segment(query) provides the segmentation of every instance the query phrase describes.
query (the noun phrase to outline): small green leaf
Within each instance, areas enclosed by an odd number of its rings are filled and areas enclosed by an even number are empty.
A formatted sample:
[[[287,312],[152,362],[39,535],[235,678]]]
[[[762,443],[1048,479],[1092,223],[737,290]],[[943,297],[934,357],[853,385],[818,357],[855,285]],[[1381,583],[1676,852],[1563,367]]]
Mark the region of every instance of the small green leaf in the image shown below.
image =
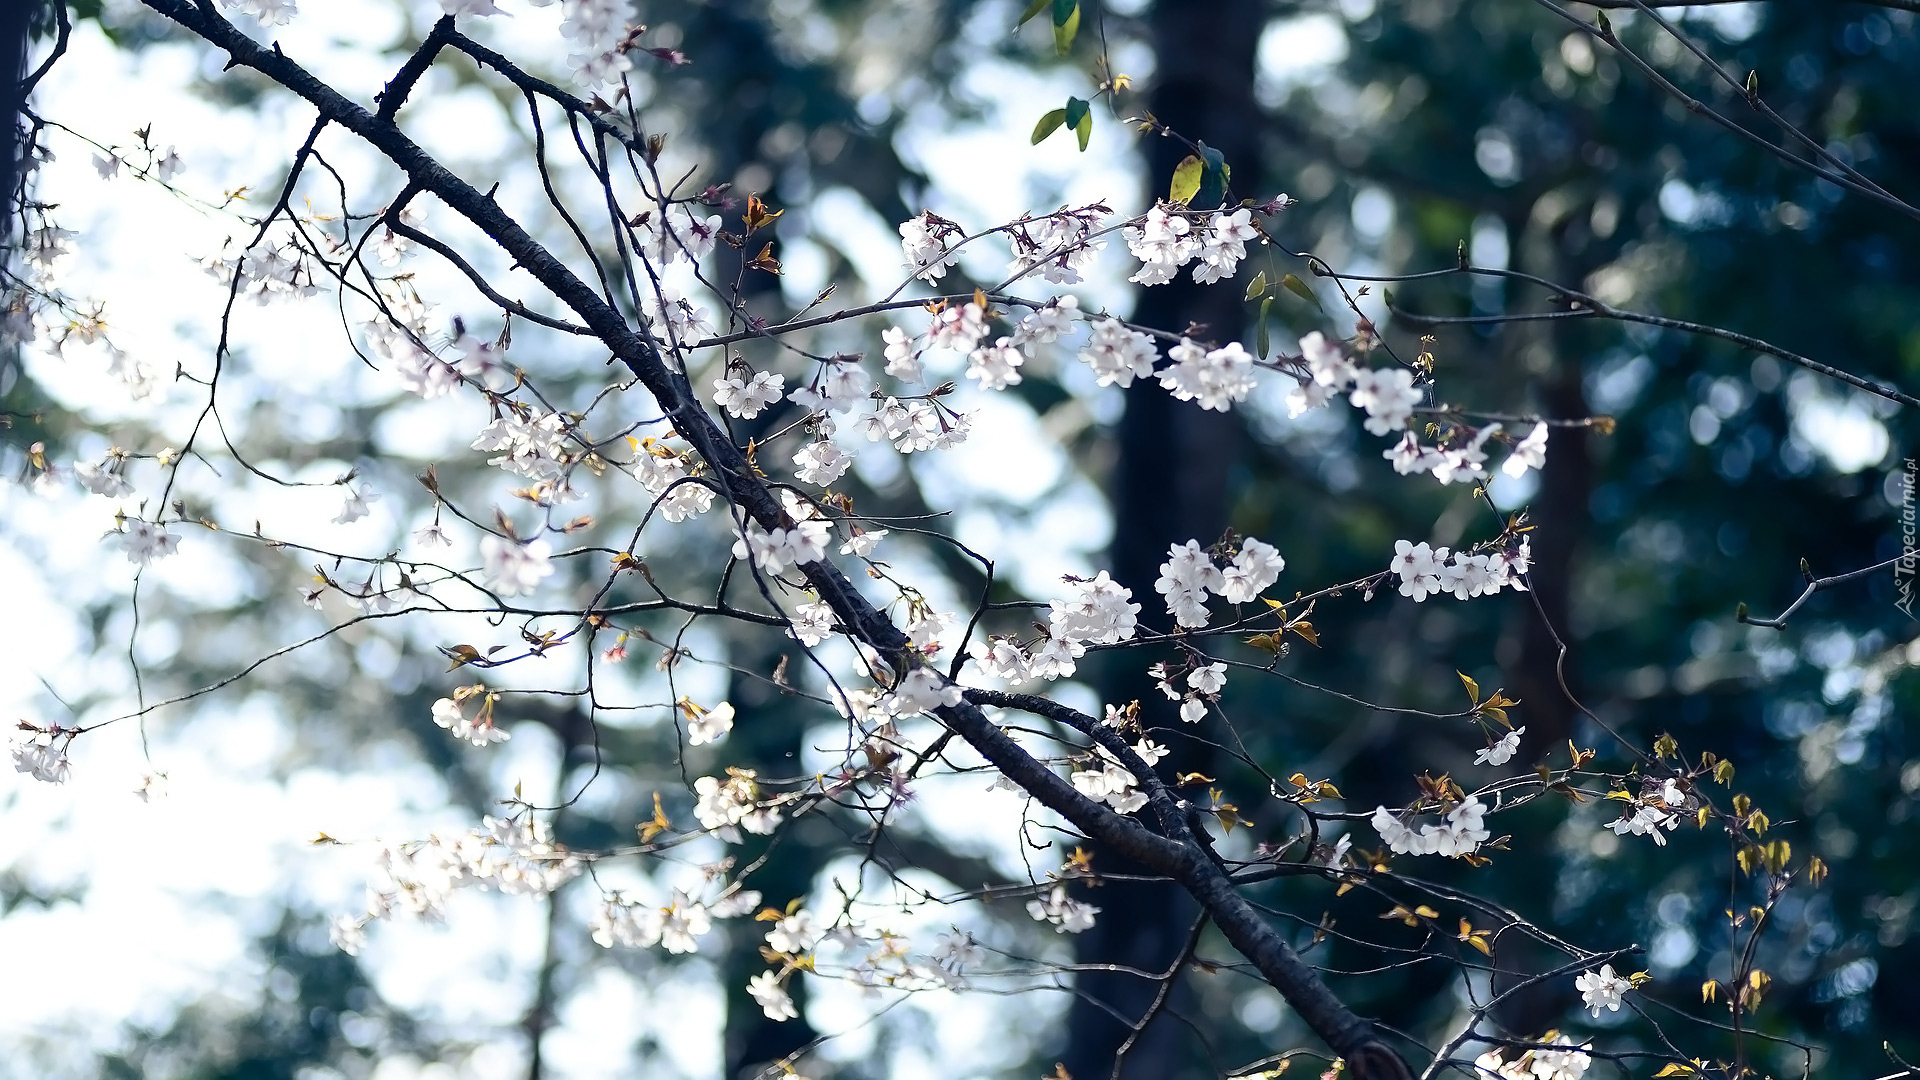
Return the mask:
[[[1057,27],[1064,26],[1072,17],[1078,6],[1078,0],[1050,0],[1051,6],[1051,17],[1053,25]]]
[[[1288,273],[1283,278],[1281,284],[1291,292],[1303,299],[1320,307],[1320,300],[1306,284],[1294,274]]]
[[[1031,135],[1031,144],[1036,145],[1043,141],[1064,124],[1066,119],[1066,109],[1054,109],[1043,115],[1037,123]]]
[[[1048,7],[1052,0],[1032,0],[1021,15],[1016,24],[1016,28],[1023,25],[1037,15],[1044,9]]]
[[[1268,355],[1270,346],[1268,316],[1274,297],[1266,297],[1261,302],[1257,325],[1256,342],[1257,354],[1261,360],[1265,360]]]
[[[1078,98],[1069,96],[1065,109],[1065,123],[1068,127],[1077,128],[1090,111],[1089,102]]]
[[[1224,202],[1230,177],[1230,170],[1221,151],[1207,146],[1204,142],[1198,142],[1197,147],[1205,167],[1200,187],[1190,203],[1197,208],[1204,209],[1218,207]]]
[[[1191,200],[1199,190],[1206,166],[1198,156],[1189,155],[1179,163],[1174,172],[1169,191],[1169,201],[1183,204]]]
[[[1267,287],[1267,280],[1263,269],[1249,284],[1244,299],[1249,302],[1265,294]]]
[[[1080,120],[1075,126],[1080,151],[1084,152],[1088,149],[1092,128],[1092,122],[1091,113],[1089,112],[1082,116]]]
[[[1061,14],[1062,0],[1054,0],[1054,40],[1057,54],[1063,56],[1067,55],[1077,34],[1080,22],[1080,10],[1077,0],[1069,0],[1072,10],[1063,18]]]

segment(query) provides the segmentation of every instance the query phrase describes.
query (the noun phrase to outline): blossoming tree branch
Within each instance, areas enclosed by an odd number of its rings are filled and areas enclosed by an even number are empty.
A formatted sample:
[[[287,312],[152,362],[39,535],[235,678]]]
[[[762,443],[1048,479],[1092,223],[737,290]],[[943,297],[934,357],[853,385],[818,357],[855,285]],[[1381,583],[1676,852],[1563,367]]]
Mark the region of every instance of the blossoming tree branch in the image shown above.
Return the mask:
[[[843,979],[885,994],[966,992],[1072,973],[992,947],[991,920],[1013,917],[1072,935],[1098,924],[1103,860],[1126,859],[1187,892],[1200,915],[1180,963],[1153,978],[1169,986],[1200,963],[1230,965],[1272,985],[1319,1040],[1234,1070],[1272,1076],[1303,1054],[1367,1080],[1443,1075],[1572,1080],[1587,1074],[1737,1077],[1768,980],[1748,948],[1723,980],[1700,987],[1650,986],[1633,941],[1567,941],[1529,921],[1530,898],[1484,895],[1427,878],[1439,859],[1474,868],[1548,842],[1507,818],[1537,800],[1597,801],[1617,811],[1605,827],[1653,860],[1680,828],[1724,832],[1730,873],[1760,883],[1765,900],[1732,919],[1735,934],[1757,938],[1775,901],[1826,872],[1770,832],[1767,814],[1733,789],[1733,763],[1672,741],[1561,747],[1530,767],[1517,761],[1527,706],[1462,674],[1453,713],[1399,709],[1470,732],[1480,747],[1467,774],[1405,777],[1394,805],[1353,806],[1334,777],[1246,759],[1265,787],[1230,791],[1183,764],[1183,745],[1241,745],[1223,694],[1229,680],[1279,678],[1315,688],[1316,613],[1333,605],[1531,603],[1532,526],[1524,506],[1496,506],[1487,485],[1543,468],[1557,431],[1611,429],[1607,417],[1542,415],[1442,397],[1448,347],[1433,336],[1398,345],[1360,313],[1368,281],[1287,245],[1288,196],[1234,190],[1230,164],[1200,143],[1152,204],[1066,206],[1000,223],[955,221],[926,210],[900,223],[898,283],[875,303],[772,317],[763,283],[782,273],[776,205],[661,168],[663,140],[630,76],[639,63],[665,88],[687,56],[652,44],[619,0],[562,0],[576,86],[558,86],[461,29],[506,13],[490,0],[439,0],[445,13],[379,92],[325,81],[269,38],[299,14],[291,0],[143,0],[227,67],[260,77],[312,117],[268,206],[196,189],[191,163],[143,132],[130,144],[57,114],[28,113],[36,143],[88,148],[103,182],[159,184],[235,222],[238,240],[202,264],[226,289],[217,350],[170,379],[205,405],[179,445],[117,447],[95,461],[36,461],[36,483],[76,483],[119,507],[108,543],[142,570],[195,545],[252,545],[271,555],[311,608],[344,615],[321,635],[274,645],[266,663],[366,623],[486,616],[504,643],[435,642],[450,663],[430,719],[477,754],[502,741],[524,702],[515,672],[565,654],[586,674],[568,694],[596,716],[596,672],[645,656],[669,690],[651,709],[676,731],[683,788],[658,793],[632,844],[589,850],[556,840],[551,806],[517,791],[468,832],[377,844],[366,908],[338,915],[333,938],[347,952],[379,948],[382,921],[437,916],[457,890],[597,891],[591,939],[603,948],[696,954],[721,920],[764,921],[765,966],[745,988],[772,1021],[796,1018],[795,983]],[[1291,415],[1351,409],[1401,484],[1462,485],[1481,509],[1458,542],[1396,538],[1359,580],[1290,580],[1286,536],[1198,536],[1171,547],[1150,592],[1100,571],[1017,601],[946,605],[899,548],[944,545],[991,576],[1000,553],[963,547],[934,521],[868,513],[838,486],[861,454],[937,455],[997,437],[978,404],[1058,365],[1083,365],[1098,387],[1147,385],[1194,409],[1228,413],[1273,384]],[[382,491],[353,473],[331,482],[341,526],[366,518],[375,500],[423,500],[406,549],[321,550],[188,502],[189,478],[215,463],[298,488],[227,441],[219,414],[240,303],[337,305],[345,349],[422,402],[483,406],[470,454],[518,484],[502,505],[425,471],[418,492]],[[872,829],[845,850],[866,859],[919,785],[945,773],[1023,807],[1054,861],[1026,880],[935,895],[904,873],[846,879],[837,909],[764,893],[729,849],[845,811]],[[528,108],[548,224],[523,220],[409,133],[408,106],[425,72],[458,56]],[[841,727],[833,768],[778,777],[727,761],[739,710],[681,691],[700,628],[718,623],[795,651],[776,670],[745,672]],[[23,269],[8,276],[13,337],[102,347],[136,401],[171,381],[113,335],[97,300],[64,294],[52,270],[91,242],[58,226],[56,206],[27,198]],[[1312,958],[1329,936],[1366,945],[1386,964],[1450,964],[1473,1003],[1449,1031],[1389,1031],[1349,1005],[1355,975],[1324,971]],[[1181,278],[1227,290],[1246,264],[1260,269],[1244,293],[1255,340],[1235,340],[1228,327],[1142,325],[1088,285],[1095,268],[1122,260],[1147,290]],[[1615,1046],[1576,1027],[1508,1032],[1494,1022],[1502,1002],[1551,987],[1577,994],[1589,1019],[1630,1009],[1660,1036]],[[20,772],[57,784],[124,725],[20,720],[12,755]],[[1357,330],[1307,332],[1291,353],[1267,341],[1267,310],[1283,291],[1312,298],[1301,272],[1339,292]],[[1251,889],[1286,876],[1377,900],[1382,928],[1356,928],[1249,899]],[[1161,697],[1081,709],[1055,693],[1096,653],[1146,673]],[[547,348],[584,348],[609,367],[581,408],[515,358]],[[325,155],[323,138],[349,137],[387,162],[385,188],[353,191]],[[1519,938],[1552,957],[1488,991],[1496,947]],[[409,267],[432,259],[457,270],[470,292],[425,296]],[[922,938],[888,929],[886,910],[937,908],[950,929]],[[1255,802],[1288,821],[1284,838],[1238,846]],[[136,721],[246,680],[252,671],[126,711]],[[1077,98],[1035,132],[1089,131],[1092,105]],[[1007,254],[998,279],[966,280],[961,260],[984,249]],[[698,538],[699,566],[653,560],[673,532]],[[1543,281],[1578,317],[1634,317]],[[1081,5],[1052,3],[1055,32],[1072,40]],[[1695,1048],[1732,1030],[1734,1057]],[[1145,117],[1142,137],[1185,139]],[[852,332],[864,346],[824,352]]]

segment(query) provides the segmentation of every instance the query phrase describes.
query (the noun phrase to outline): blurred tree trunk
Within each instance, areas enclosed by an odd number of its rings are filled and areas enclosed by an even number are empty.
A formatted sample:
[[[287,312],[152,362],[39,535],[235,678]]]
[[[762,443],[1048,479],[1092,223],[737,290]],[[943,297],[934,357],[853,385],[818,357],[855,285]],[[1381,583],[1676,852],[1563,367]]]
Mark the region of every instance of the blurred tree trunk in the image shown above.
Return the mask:
[[[1245,436],[1236,417],[1175,400],[1154,381],[1139,381],[1128,391],[1109,491],[1114,517],[1110,570],[1141,605],[1142,625],[1164,629],[1169,618],[1153,586],[1170,545],[1192,539],[1211,544],[1226,527],[1230,506],[1230,474]],[[1266,19],[1259,0],[1225,0],[1202,8],[1169,2],[1158,3],[1148,19],[1158,64],[1147,97],[1151,113],[1182,135],[1221,150],[1232,170],[1231,189],[1240,197],[1261,195],[1260,114],[1253,97],[1256,45]],[[1094,927],[1076,938],[1077,960],[1164,972],[1180,953],[1195,916],[1194,904],[1179,888],[1159,884],[1109,883],[1086,898],[1103,910]],[[1112,1072],[1116,1052],[1154,1000],[1158,986],[1152,981],[1123,973],[1087,971],[1077,976],[1063,1063],[1077,1080],[1102,1080]],[[1230,285],[1196,286],[1185,273],[1173,283],[1144,290],[1134,316],[1146,324],[1177,331],[1200,323],[1193,336],[1223,343],[1238,338],[1246,321],[1239,293]],[[1142,1033],[1124,1063],[1127,1077],[1171,1078],[1202,1058],[1178,1020],[1162,1014]],[[1142,660],[1101,667],[1096,677],[1106,702],[1139,700],[1146,725],[1177,723],[1172,706],[1146,677]],[[1147,136],[1148,198],[1162,197],[1175,165],[1190,151],[1176,139]],[[1099,854],[1095,869],[1110,873],[1141,872],[1116,858]],[[1176,993],[1168,1004],[1179,1010],[1184,996]]]
[[[38,0],[11,0],[0,4],[0,118],[5,121],[0,127],[0,192],[4,193],[5,220],[0,222],[0,259],[10,248],[13,235],[16,185],[23,171],[19,161],[19,112],[24,103],[22,85],[27,72],[26,60],[33,16],[39,6]]]

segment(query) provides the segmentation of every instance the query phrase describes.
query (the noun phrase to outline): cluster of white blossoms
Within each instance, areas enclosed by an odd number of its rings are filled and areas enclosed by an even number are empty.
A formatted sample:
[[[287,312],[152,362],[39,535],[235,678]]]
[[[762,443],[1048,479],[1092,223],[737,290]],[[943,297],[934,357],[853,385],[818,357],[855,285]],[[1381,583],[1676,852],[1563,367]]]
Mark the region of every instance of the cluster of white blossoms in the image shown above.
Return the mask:
[[[1406,432],[1400,441],[1383,452],[1382,456],[1391,462],[1396,472],[1402,475],[1428,471],[1442,484],[1475,482],[1487,476],[1484,466],[1487,456],[1484,445],[1504,428],[1500,422],[1494,422],[1477,429],[1454,426],[1451,445],[1429,447],[1421,445],[1412,431]],[[1518,443],[1503,465],[1502,472],[1516,480],[1530,469],[1543,468],[1549,429],[1545,421],[1538,421],[1528,435]]]
[[[1206,606],[1210,594],[1218,594],[1233,604],[1249,603],[1275,582],[1285,566],[1285,560],[1274,547],[1256,539],[1246,539],[1225,568],[1216,564],[1213,556],[1195,540],[1169,547],[1169,560],[1161,566],[1155,589],[1165,596],[1167,608],[1182,628],[1204,628],[1210,620]]]
[[[1089,768],[1073,770],[1069,778],[1074,787],[1089,799],[1107,804],[1120,814],[1131,814],[1147,804],[1148,797],[1139,787],[1139,779],[1104,747],[1095,745],[1096,757]],[[1170,751],[1146,738],[1133,745],[1134,750],[1150,768]]]
[[[577,498],[581,496],[568,482],[568,473],[580,454],[569,447],[572,439],[567,418],[557,413],[511,404],[484,427],[471,445],[471,449],[499,455],[488,459],[488,464],[510,473],[535,481],[538,500],[544,504]]]
[[[123,451],[111,450],[100,463],[74,461],[73,475],[90,493],[111,498],[120,498],[131,494],[134,488],[124,475],[126,456]]]
[[[752,520],[747,520],[744,533],[738,532],[732,550],[734,557],[743,559],[751,557],[755,565],[764,572],[777,575],[791,566],[799,566],[819,561],[826,557],[826,547],[831,537],[831,526],[827,521],[815,519],[797,521],[792,528],[776,527],[768,531]]]
[[[29,774],[35,779],[46,783],[61,784],[69,778],[71,768],[67,752],[74,736],[73,732],[54,724],[43,728],[23,720],[18,722],[10,747],[13,763],[17,772]]]
[[[692,297],[671,281],[660,281],[653,293],[645,299],[645,310],[656,332],[666,344],[686,346],[713,336],[718,332],[707,308],[696,303]]]
[[[165,524],[117,515],[116,530],[107,533],[121,548],[129,562],[144,567],[159,559],[175,553],[179,537],[170,534]]]
[[[1129,328],[1118,319],[1106,318],[1092,323],[1089,344],[1077,354],[1095,373],[1098,385],[1130,386],[1135,378],[1151,377],[1160,353],[1149,335]]]
[[[368,904],[364,915],[336,917],[331,930],[335,945],[356,955],[364,941],[364,929],[371,921],[399,913],[427,919],[442,919],[450,895],[462,888],[491,888],[507,894],[547,894],[580,873],[582,861],[552,841],[549,823],[524,814],[508,818],[483,817],[483,828],[452,837],[433,837],[426,841],[380,846],[375,858],[375,875],[368,887]]]
[[[687,719],[687,740],[690,745],[703,745],[716,742],[725,737],[734,726],[735,710],[731,703],[723,701],[711,709],[704,708],[687,699],[683,699],[678,705]]]
[[[1140,605],[1131,602],[1131,591],[1115,582],[1104,569],[1091,579],[1068,579],[1068,595],[1051,599],[1047,637],[1024,647],[1015,639],[996,636],[974,641],[967,651],[981,671],[991,677],[1017,684],[1032,679],[1053,680],[1073,675],[1089,644],[1117,644],[1135,636]]]
[[[1169,700],[1180,702],[1179,715],[1186,723],[1197,723],[1205,717],[1208,703],[1217,700],[1227,681],[1225,663],[1216,661],[1202,662],[1206,658],[1202,657],[1189,664],[1184,680],[1184,690],[1179,683],[1176,671],[1164,662],[1156,663],[1148,669],[1148,674],[1156,681],[1156,685]]]
[[[1316,331],[1300,339],[1307,374],[1287,397],[1290,416],[1298,416],[1310,409],[1321,407],[1350,389],[1349,403],[1368,412],[1365,429],[1378,436],[1405,428],[1415,406],[1419,404],[1424,393],[1414,386],[1412,371],[1402,368],[1362,369],[1349,360],[1340,345]]]
[[[1480,843],[1490,839],[1490,834],[1482,820],[1487,808],[1476,796],[1459,803],[1445,814],[1440,824],[1424,823],[1416,831],[1398,819],[1384,806],[1378,806],[1371,819],[1371,824],[1394,853],[1419,855],[1432,854],[1453,857],[1472,854]]]
[[[1658,846],[1666,846],[1666,837],[1663,831],[1671,832],[1677,828],[1681,820],[1681,811],[1687,808],[1687,797],[1675,780],[1668,778],[1656,791],[1644,793],[1630,801],[1621,818],[1609,823],[1607,827],[1617,835],[1643,835],[1651,837]]]
[[[1591,1056],[1584,1044],[1576,1043],[1566,1035],[1557,1033],[1546,1041],[1552,1048],[1539,1047],[1523,1052],[1509,1062],[1499,1050],[1489,1051],[1476,1059],[1475,1064],[1483,1080],[1581,1080],[1591,1064]]]
[[[1610,964],[1604,964],[1597,972],[1586,972],[1575,978],[1575,986],[1582,996],[1583,1002],[1590,1010],[1592,1017],[1597,1018],[1602,1008],[1617,1012],[1622,1006],[1625,993],[1633,988],[1632,980],[1615,974]]]
[[[1128,280],[1149,286],[1167,283],[1177,275],[1179,269],[1198,258],[1192,279],[1205,285],[1232,276],[1246,254],[1245,243],[1261,234],[1251,223],[1251,210],[1213,211],[1199,231],[1194,228],[1197,215],[1162,203],[1149,210],[1138,225],[1127,226],[1123,231],[1130,252],[1144,264]]]
[[[1065,211],[1016,223],[1007,230],[1014,257],[1008,265],[1008,275],[1019,279],[1039,267],[1043,279],[1054,284],[1071,285],[1083,282],[1083,272],[1106,246],[1105,240],[1093,237],[1108,209],[1102,205],[1074,211]]]
[[[785,395],[785,378],[780,374],[768,372],[753,372],[741,366],[731,366],[723,376],[713,381],[715,403],[721,406],[730,416],[741,419],[753,419],[768,407],[779,401]]]
[[[432,707],[432,717],[437,725],[449,731],[454,737],[482,747],[510,739],[510,734],[495,722],[492,714],[494,698],[480,687],[468,687],[452,697],[438,699]],[[463,704],[465,699],[479,696],[483,699],[475,716],[468,717]]]
[[[675,453],[656,440],[649,438],[635,442],[636,459],[631,468],[633,474],[649,492],[657,497],[657,510],[666,521],[676,523],[709,510],[713,500],[713,491],[703,483],[686,479],[691,475],[688,464],[691,452]]]
[[[1168,353],[1174,364],[1158,373],[1158,380],[1177,400],[1197,402],[1203,409],[1227,412],[1235,402],[1243,401],[1256,384],[1254,358],[1237,341],[1211,351],[1185,338]]]
[[[592,939],[604,948],[646,949],[658,945],[673,954],[690,954],[698,951],[698,939],[710,931],[714,920],[740,917],[752,913],[762,900],[760,892],[735,888],[708,902],[697,901],[682,889],[674,888],[666,905],[645,904],[619,892],[606,894],[588,924]]]
[[[307,253],[290,240],[283,246],[257,246],[236,257],[210,256],[201,260],[203,269],[222,285],[236,287],[238,295],[248,297],[262,305],[281,299],[310,297],[319,293],[319,285]]]
[[[1398,593],[1419,602],[1436,593],[1449,593],[1461,600],[1484,595],[1495,595],[1505,586],[1526,592],[1525,576],[1531,566],[1530,540],[1522,538],[1518,544],[1482,554],[1455,552],[1444,546],[1436,548],[1425,542],[1397,541],[1390,569],[1399,579]]]
[[[1526,728],[1522,725],[1510,731],[1491,745],[1477,752],[1474,763],[1498,766],[1506,764],[1517,751]]]
[[[656,268],[672,265],[683,257],[690,263],[696,264],[714,249],[724,222],[720,215],[701,216],[686,203],[675,203],[663,213],[647,213],[638,228],[640,245]]]
[[[695,816],[702,826],[727,843],[741,843],[740,828],[756,835],[770,835],[782,819],[779,810],[769,803],[763,805],[756,773],[752,770],[729,768],[725,780],[712,776],[703,776],[695,780]]]
[[[264,25],[271,26],[287,25],[298,13],[296,0],[219,0],[222,8],[255,18]]]
[[[1057,933],[1080,933],[1092,928],[1101,908],[1068,897],[1065,885],[1055,885],[1044,899],[1033,899],[1025,905],[1032,919],[1053,925]]]
[[[960,225],[926,211],[899,225],[899,231],[907,272],[928,282],[937,282],[958,258],[958,254],[949,250],[948,241],[964,233]]]
[[[551,562],[551,544],[543,538],[525,542],[489,534],[480,541],[483,574],[487,588],[503,597],[514,597],[531,594],[554,571]]]

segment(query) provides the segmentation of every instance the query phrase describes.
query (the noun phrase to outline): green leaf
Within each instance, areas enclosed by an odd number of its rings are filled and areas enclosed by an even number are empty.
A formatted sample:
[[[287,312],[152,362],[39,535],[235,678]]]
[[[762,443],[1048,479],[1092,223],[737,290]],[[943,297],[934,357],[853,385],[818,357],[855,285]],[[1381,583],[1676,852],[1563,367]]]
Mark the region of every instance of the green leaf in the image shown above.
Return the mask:
[[[1268,316],[1274,297],[1265,297],[1261,302],[1257,324],[1256,345],[1258,357],[1264,361],[1268,355],[1270,347]]]
[[[1204,165],[1202,181],[1190,204],[1199,209],[1208,209],[1220,206],[1224,201],[1231,172],[1221,151],[1207,146],[1204,142],[1198,142],[1197,146]]]
[[[1050,4],[1053,0],[1032,0],[1023,12],[1016,23],[1016,28],[1023,25],[1037,15]]]
[[[1314,304],[1318,307],[1320,303],[1319,299],[1307,285],[1294,274],[1288,273],[1283,278],[1281,284],[1291,292],[1303,299]]]
[[[1264,270],[1258,273],[1254,279],[1250,282],[1243,299],[1250,301],[1265,294],[1267,287],[1267,282]]]
[[[1085,114],[1075,126],[1080,151],[1084,152],[1088,149],[1092,128],[1092,120],[1090,111]]]
[[[1073,16],[1078,7],[1078,0],[1050,0],[1052,24],[1056,27],[1064,26]]]
[[[1037,123],[1031,135],[1031,144],[1036,145],[1043,141],[1064,124],[1066,119],[1066,109],[1054,109],[1043,115]]]
[[[1063,5],[1062,0],[1054,0],[1054,40],[1057,54],[1063,56],[1067,55],[1077,34],[1080,22],[1080,10],[1077,0],[1068,0],[1071,6],[1069,11],[1063,18],[1061,11]]]
[[[1087,117],[1090,111],[1090,103],[1084,100],[1070,96],[1065,107],[1065,123],[1068,127],[1077,128],[1083,119]]]
[[[1199,191],[1206,166],[1198,156],[1189,155],[1181,161],[1174,171],[1169,191],[1169,202],[1185,204]]]

